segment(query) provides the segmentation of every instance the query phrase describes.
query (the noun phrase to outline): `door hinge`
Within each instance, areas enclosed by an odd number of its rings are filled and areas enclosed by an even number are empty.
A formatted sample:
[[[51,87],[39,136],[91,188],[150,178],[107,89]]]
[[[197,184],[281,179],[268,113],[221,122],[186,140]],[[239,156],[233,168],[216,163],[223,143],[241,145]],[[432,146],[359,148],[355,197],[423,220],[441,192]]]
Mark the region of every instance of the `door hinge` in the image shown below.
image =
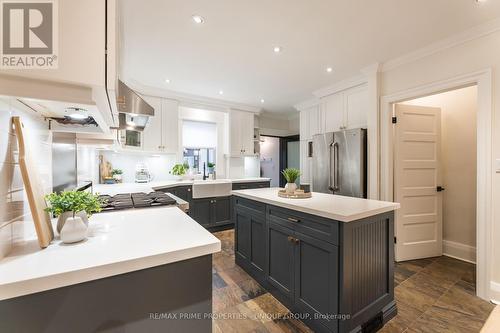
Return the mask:
[[[393,116],[395,117],[392,117],[392,123],[395,124],[397,123],[397,117]]]
[[[394,244],[398,243],[397,242],[397,237],[394,237]]]

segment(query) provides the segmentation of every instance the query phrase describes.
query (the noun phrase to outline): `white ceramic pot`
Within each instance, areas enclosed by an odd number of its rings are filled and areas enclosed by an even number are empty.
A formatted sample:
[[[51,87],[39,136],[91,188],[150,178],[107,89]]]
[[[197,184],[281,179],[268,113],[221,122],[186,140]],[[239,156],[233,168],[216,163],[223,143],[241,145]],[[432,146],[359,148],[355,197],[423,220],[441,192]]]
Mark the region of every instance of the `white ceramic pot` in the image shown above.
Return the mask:
[[[73,217],[73,212],[69,211],[67,212],[65,212],[59,216],[57,224],[57,230],[59,234],[60,234],[63,227],[66,221],[69,217]],[[86,225],[88,225],[88,218],[86,212],[82,211],[79,212],[74,215],[77,216],[81,218]]]
[[[113,176],[113,177],[116,182],[121,182],[122,180],[122,176],[121,174],[117,175],[119,174]]]
[[[288,183],[285,185],[285,189],[286,193],[291,194],[293,194],[297,188],[297,185],[294,183]]]
[[[88,225],[83,221],[81,217],[77,216],[67,218],[66,222],[61,230],[60,237],[63,243],[74,243],[79,242],[86,239],[87,235]]]

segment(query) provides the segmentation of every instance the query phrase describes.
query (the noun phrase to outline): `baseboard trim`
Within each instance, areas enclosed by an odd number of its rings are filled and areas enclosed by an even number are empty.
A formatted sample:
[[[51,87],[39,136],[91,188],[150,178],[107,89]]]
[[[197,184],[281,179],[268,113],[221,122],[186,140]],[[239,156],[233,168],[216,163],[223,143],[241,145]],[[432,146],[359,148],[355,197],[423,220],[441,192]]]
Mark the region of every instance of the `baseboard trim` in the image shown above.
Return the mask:
[[[475,247],[460,243],[446,240],[443,240],[443,255],[471,263],[476,264],[476,247]]]
[[[490,298],[491,302],[495,304],[500,305],[500,283],[494,282],[495,281],[490,281]]]

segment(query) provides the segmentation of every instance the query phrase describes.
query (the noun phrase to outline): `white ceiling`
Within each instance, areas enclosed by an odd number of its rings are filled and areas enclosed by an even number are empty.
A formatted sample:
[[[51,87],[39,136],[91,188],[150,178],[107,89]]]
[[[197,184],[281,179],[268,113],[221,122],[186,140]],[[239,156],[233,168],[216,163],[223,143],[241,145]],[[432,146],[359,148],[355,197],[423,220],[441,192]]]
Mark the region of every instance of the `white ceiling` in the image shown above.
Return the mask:
[[[492,0],[479,4],[474,0],[250,0],[146,0],[121,0],[122,77],[145,85],[262,107],[270,112],[289,112],[294,104],[310,98],[313,91],[359,73],[360,69],[373,63],[387,61],[500,16],[500,1]],[[204,24],[196,25],[190,17],[196,14],[205,17]],[[284,50],[279,54],[272,52],[276,44]],[[334,67],[332,73],[325,72],[328,66]],[[170,84],[164,83],[167,78],[171,80]]]

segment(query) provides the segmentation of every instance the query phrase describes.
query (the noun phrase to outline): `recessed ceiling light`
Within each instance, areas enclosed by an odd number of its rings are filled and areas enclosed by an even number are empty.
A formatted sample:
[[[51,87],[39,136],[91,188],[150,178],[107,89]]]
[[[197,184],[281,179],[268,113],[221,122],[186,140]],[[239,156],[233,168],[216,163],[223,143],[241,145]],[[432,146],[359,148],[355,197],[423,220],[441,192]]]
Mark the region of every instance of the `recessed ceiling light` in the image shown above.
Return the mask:
[[[223,89],[222,91],[221,89],[219,92],[220,95],[223,95],[224,93]]]
[[[195,23],[200,24],[204,22],[204,18],[201,16],[197,15],[193,15],[192,18]]]
[[[170,84],[171,80],[170,82],[170,79],[165,79],[165,83]]]
[[[282,50],[282,48],[278,46],[275,46],[273,50],[275,53],[280,53]]]
[[[329,74],[330,73],[333,71],[333,68],[331,67],[327,67],[326,70]]]
[[[263,99],[260,100],[261,103],[265,103],[265,100]]]

